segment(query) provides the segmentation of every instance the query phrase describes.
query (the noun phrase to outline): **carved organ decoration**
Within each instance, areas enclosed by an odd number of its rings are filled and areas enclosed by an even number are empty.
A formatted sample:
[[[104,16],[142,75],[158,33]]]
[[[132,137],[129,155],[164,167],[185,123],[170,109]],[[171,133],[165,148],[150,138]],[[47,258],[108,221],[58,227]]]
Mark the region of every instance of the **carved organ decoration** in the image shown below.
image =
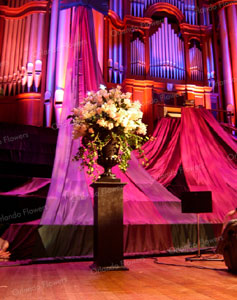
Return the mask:
[[[168,18],[165,17],[159,29],[149,37],[150,59],[150,76],[154,77],[171,79],[184,80],[186,72],[185,67],[184,43],[180,35],[176,33],[172,27],[168,22]]]
[[[31,2],[42,1],[44,0],[8,0],[4,2],[7,2],[7,6],[10,7],[16,8],[21,6],[25,4]]]

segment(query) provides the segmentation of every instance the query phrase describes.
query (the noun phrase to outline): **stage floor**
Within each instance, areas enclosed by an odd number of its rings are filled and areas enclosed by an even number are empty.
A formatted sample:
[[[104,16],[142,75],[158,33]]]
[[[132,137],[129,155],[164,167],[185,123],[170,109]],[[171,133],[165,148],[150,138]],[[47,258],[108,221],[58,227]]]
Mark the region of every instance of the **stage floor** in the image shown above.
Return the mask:
[[[119,299],[128,300],[187,300],[208,300],[212,299],[219,300],[232,300],[236,299],[237,291],[237,276],[228,272],[224,262],[220,261],[186,262],[184,256],[175,256],[171,257],[158,257],[158,264],[154,263],[154,258],[126,259],[124,264],[131,270],[127,271],[95,272],[91,271],[89,267],[92,262],[74,262],[43,264],[37,264],[22,266],[14,266],[0,267],[0,299],[4,300],[20,299],[25,300],[31,299],[54,300],[98,300],[102,299],[109,300],[115,300]]]

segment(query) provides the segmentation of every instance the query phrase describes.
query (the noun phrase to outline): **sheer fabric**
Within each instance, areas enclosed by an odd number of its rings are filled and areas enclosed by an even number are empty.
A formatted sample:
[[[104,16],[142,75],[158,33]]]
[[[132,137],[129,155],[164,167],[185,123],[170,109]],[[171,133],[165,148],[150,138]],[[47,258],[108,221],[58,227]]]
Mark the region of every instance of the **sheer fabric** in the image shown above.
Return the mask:
[[[99,89],[99,84],[103,82],[102,74],[98,63],[95,43],[92,10],[84,7],[76,7],[71,33],[71,45],[66,80],[66,86],[62,110],[61,121],[57,143],[56,153],[51,183],[44,212],[41,220],[41,224],[84,224],[82,225],[92,224],[92,204],[85,176],[85,171],[80,169],[77,163],[72,161],[80,142],[79,140],[72,140],[72,127],[67,117],[71,112],[72,108],[79,106],[84,96],[86,91],[95,90]]]

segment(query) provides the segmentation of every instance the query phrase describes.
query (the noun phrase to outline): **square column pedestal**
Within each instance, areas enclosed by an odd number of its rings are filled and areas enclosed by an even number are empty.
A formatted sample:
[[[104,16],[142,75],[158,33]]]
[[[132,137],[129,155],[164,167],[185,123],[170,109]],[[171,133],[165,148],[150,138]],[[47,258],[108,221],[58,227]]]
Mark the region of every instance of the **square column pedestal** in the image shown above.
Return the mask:
[[[95,271],[104,271],[125,270],[129,270],[124,266],[123,255],[123,188],[126,183],[121,183],[119,179],[112,179],[103,177],[91,185],[94,190],[94,264],[90,267]]]

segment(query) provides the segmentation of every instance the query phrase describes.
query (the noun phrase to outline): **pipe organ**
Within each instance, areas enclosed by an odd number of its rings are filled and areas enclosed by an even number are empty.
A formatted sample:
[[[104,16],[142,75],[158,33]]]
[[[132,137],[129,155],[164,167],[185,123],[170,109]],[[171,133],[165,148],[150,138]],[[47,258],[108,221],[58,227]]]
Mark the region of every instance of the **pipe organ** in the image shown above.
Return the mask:
[[[124,68],[123,63],[123,35],[118,31],[112,28],[111,24],[109,24],[109,32],[111,32],[109,36],[109,47],[108,68],[108,81],[114,83],[122,83],[123,79]]]
[[[202,51],[198,48],[197,47],[195,43],[193,47],[189,49],[189,57],[190,63],[191,79],[194,81],[202,81],[203,79],[203,68]]]
[[[156,119],[157,105],[153,100],[153,95],[165,94],[164,98],[159,96],[160,105],[170,105],[177,106],[182,105],[181,98],[190,105],[200,105],[210,108],[224,108],[228,104],[235,106],[235,116],[237,103],[237,82],[230,79],[237,76],[237,61],[235,53],[237,42],[236,26],[237,12],[235,1],[227,0],[214,0],[212,4],[207,0],[109,0],[109,11],[107,16],[97,16],[97,38],[96,42],[99,46],[100,64],[103,68],[104,80],[109,89],[120,83],[125,90],[133,93],[134,99],[138,99],[143,103],[144,121],[148,123],[151,132]],[[32,125],[43,125],[43,109],[45,115],[44,124],[51,127],[53,117],[58,122],[62,106],[65,83],[65,75],[67,71],[68,47],[64,46],[70,43],[71,22],[76,9],[70,6],[61,8],[61,0],[46,1],[42,0],[0,0],[0,104],[7,105],[7,101],[17,100],[16,108],[20,102],[16,99],[24,99],[25,103],[31,103],[26,113],[30,115],[30,106],[36,103]],[[0,108],[0,121],[5,117]],[[226,83],[223,88],[218,84],[224,80]],[[220,66],[223,58],[222,71]],[[215,30],[219,25],[220,31]],[[86,2],[82,0],[74,3]],[[24,105],[24,114],[26,109]]]
[[[185,18],[186,22],[193,25],[197,25],[199,24],[198,15],[198,10],[196,0],[131,0],[130,3],[130,14],[136,17],[144,17],[145,12],[148,7],[157,3],[168,3],[174,6],[175,6],[181,11]]]
[[[10,18],[4,18],[4,24],[3,39],[0,72],[0,86],[3,95],[14,95],[26,92],[40,92],[40,88],[42,71],[43,41],[43,33],[45,22],[45,13],[41,12],[37,13],[32,12],[32,14],[28,14],[26,13],[18,17],[17,15]],[[15,8],[23,4],[23,5],[30,1],[8,1],[10,6]],[[16,9],[16,15],[18,12]]]
[[[118,1],[111,0],[109,16],[105,18],[104,71],[105,80],[109,87],[122,82],[125,90],[133,93],[134,99],[139,99],[143,103],[144,121],[148,123],[151,132],[156,118],[157,104],[166,105],[166,98],[168,105],[181,105],[185,102],[189,105],[201,105],[208,108],[221,108],[217,92],[214,52],[213,35],[213,30],[210,17],[209,3],[205,0],[142,0],[120,1],[124,8],[122,16],[119,10]],[[123,77],[119,80],[120,69],[118,47],[122,45],[121,58],[123,62]],[[158,97],[160,103],[153,102],[153,97],[162,93],[165,97]]]
[[[203,14],[203,20],[202,24],[203,23],[202,25],[209,26],[211,23],[210,17],[209,8],[208,6],[204,6],[202,10],[201,9],[200,13]]]
[[[184,43],[168,22],[168,18],[164,18],[164,22],[162,22],[160,27],[154,34],[149,37],[150,59],[150,74],[152,77],[165,78],[184,80],[185,78],[185,68],[184,47]]]
[[[121,84],[123,80],[124,76],[124,62],[123,64],[124,57],[123,48],[124,50],[123,36],[124,36],[120,31],[113,28],[111,24],[108,24],[108,30],[107,34],[109,35],[109,52],[107,64],[108,66],[108,82],[113,83]],[[115,0],[111,0],[109,4],[109,7],[111,11],[115,11],[119,18],[123,19],[124,8],[123,1]]]
[[[208,85],[214,89],[215,87],[215,67],[214,62],[213,45],[212,40],[210,37],[207,44],[208,57],[207,55],[207,73]]]
[[[145,47],[144,42],[140,41],[139,37],[138,39],[137,37],[135,40],[131,42],[131,73],[134,75],[144,75],[145,73]]]
[[[41,94],[43,90],[42,85],[43,70],[46,66],[45,61],[47,54],[47,44],[45,39],[47,38],[47,21],[49,17],[48,11],[49,7],[48,1],[10,0],[4,2],[8,5],[0,5],[0,39],[2,42],[0,52],[1,63],[0,66],[0,94],[3,98],[3,104],[7,111],[11,111],[11,114],[2,112],[0,115],[1,120],[12,121],[18,123],[30,124],[39,126],[43,124],[43,107],[41,98]],[[15,106],[11,105],[15,102]]]

